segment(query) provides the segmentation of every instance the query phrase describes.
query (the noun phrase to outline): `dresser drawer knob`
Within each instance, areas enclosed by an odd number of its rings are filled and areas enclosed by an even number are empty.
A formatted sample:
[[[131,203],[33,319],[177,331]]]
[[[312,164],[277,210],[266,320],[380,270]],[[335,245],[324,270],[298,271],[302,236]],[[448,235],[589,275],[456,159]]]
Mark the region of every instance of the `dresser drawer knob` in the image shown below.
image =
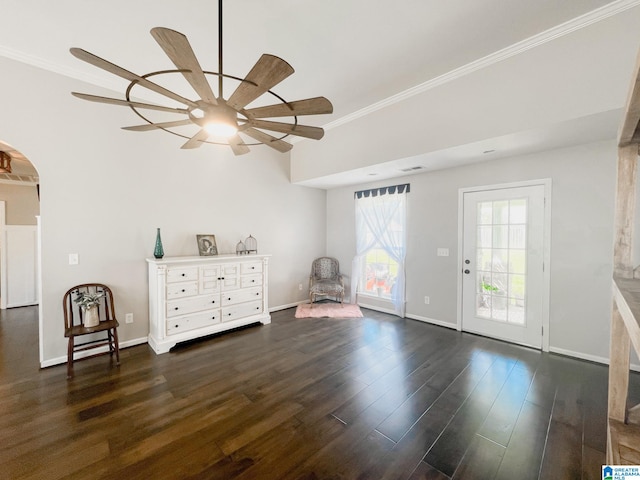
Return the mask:
[[[226,315],[230,316],[233,314],[229,313]]]
[[[261,294],[259,292],[255,294],[258,296]]]
[[[260,310],[260,307],[256,307],[256,310]]]
[[[184,292],[187,290],[183,289],[180,291]]]
[[[181,276],[184,277],[187,275],[184,273],[182,273]]]
[[[175,328],[179,328],[179,325],[177,324],[176,323]]]
[[[231,297],[228,297],[228,301],[231,301]]]
[[[255,269],[255,266],[252,266],[251,269]]]
[[[251,282],[254,283],[255,283],[255,279],[252,279]]]
[[[180,307],[176,307],[173,309],[177,311],[179,308]]]
[[[215,300],[212,300],[212,303],[215,304]]]

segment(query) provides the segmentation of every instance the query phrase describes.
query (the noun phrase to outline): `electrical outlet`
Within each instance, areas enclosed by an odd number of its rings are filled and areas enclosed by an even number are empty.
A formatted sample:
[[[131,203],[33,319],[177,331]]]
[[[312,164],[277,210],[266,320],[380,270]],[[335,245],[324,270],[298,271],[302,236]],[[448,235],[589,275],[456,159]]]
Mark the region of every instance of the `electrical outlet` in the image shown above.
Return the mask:
[[[303,285],[301,282],[299,285],[299,290],[302,291],[303,289]]]
[[[133,313],[129,313],[125,314],[125,323],[129,324],[133,323]]]
[[[424,303],[426,304],[430,304],[430,298],[429,296],[425,296],[424,299]]]
[[[69,265],[77,265],[79,262],[79,258],[77,253],[72,253],[68,255],[68,259]]]

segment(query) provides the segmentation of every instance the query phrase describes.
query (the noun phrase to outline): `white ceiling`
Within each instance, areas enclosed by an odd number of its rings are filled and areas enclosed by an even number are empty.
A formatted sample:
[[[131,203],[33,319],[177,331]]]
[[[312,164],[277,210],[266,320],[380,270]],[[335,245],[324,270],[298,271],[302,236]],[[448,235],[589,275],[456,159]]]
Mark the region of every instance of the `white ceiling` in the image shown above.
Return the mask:
[[[602,7],[624,9],[640,4],[638,0],[447,0],[224,0],[224,72],[243,78],[262,53],[271,53],[288,61],[297,72],[275,87],[274,91],[289,101],[322,95],[330,99],[334,106],[334,114],[305,118],[303,123],[331,127],[359,111],[395,95]],[[3,0],[0,34],[0,54],[121,92],[128,82],[78,60],[69,53],[69,47],[80,47],[138,74],[175,68],[148,32],[154,26],[166,26],[186,34],[204,70],[217,71],[217,1],[213,0],[108,0]],[[352,172],[341,179],[329,179],[324,186],[371,180],[370,172]],[[508,139],[525,147],[536,132],[523,132]],[[448,154],[461,158],[460,163],[487,159],[465,156],[464,148]],[[424,159],[429,168],[441,168],[436,160]],[[597,135],[610,135],[611,121]],[[598,118],[593,125],[603,124]]]

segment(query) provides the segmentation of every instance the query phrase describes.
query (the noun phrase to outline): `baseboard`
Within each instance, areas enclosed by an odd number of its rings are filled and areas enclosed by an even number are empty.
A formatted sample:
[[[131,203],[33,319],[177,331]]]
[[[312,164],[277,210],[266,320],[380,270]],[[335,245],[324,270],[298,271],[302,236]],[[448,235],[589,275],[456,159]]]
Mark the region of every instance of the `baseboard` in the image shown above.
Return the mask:
[[[407,318],[439,326],[455,330],[457,330],[457,325],[451,323],[417,315],[410,314],[406,314],[406,318]]]
[[[367,303],[360,301],[359,300],[358,304],[360,307],[365,308],[376,311],[393,315],[397,315],[395,311],[392,309],[387,308],[376,305],[367,304]]]
[[[124,349],[130,347],[148,343],[148,338],[147,336],[125,341],[119,343],[119,348]],[[46,360],[40,363],[40,368],[44,368],[67,363],[67,355]],[[78,352],[74,358],[79,359],[99,353],[106,353],[108,350],[108,346],[104,346],[93,350],[84,352]]]
[[[274,312],[291,308],[296,307],[301,304],[309,303],[309,302],[310,301],[307,299],[299,301],[293,303],[271,307],[269,309],[269,313]]]
[[[586,354],[564,349],[555,347],[550,347],[549,351],[553,353],[588,361],[589,361],[606,365],[609,365],[609,359],[605,357],[598,356]],[[640,365],[634,364],[630,364],[630,370],[640,372]]]

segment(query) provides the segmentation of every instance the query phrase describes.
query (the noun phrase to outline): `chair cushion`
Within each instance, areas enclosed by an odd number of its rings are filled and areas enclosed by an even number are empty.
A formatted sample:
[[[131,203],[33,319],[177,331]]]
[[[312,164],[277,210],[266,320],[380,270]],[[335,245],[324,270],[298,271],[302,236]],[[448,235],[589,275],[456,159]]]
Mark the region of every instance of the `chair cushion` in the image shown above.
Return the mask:
[[[339,283],[337,283],[333,280],[316,280],[310,289],[310,293],[317,294],[338,294],[343,292],[344,290],[343,286]]]

